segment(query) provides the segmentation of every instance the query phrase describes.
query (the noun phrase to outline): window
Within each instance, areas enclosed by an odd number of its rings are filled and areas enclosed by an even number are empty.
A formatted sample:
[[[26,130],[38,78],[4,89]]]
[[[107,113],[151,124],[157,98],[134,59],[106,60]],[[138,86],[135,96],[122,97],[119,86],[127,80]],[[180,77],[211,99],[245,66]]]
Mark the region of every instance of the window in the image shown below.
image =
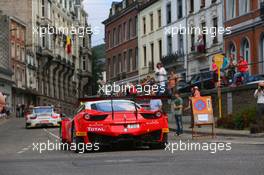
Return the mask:
[[[166,7],[167,11],[167,24],[170,24],[171,22],[171,3],[168,3]]]
[[[142,20],[143,24],[143,33],[145,36],[146,32],[146,19],[147,18],[143,17],[143,22]]]
[[[41,11],[42,17],[45,17],[45,0],[42,0],[41,7]]]
[[[248,13],[250,9],[250,0],[240,0],[239,3],[239,7],[240,5],[239,10],[239,14],[242,15]]]
[[[112,46],[115,46],[116,44],[116,28],[114,28],[113,31],[112,42]]]
[[[111,59],[109,57],[107,62],[108,64],[108,78],[112,77],[111,64]]]
[[[116,70],[117,72],[116,67],[116,63],[115,65],[116,61],[116,56],[113,56],[112,61],[112,73],[113,71],[112,77],[115,77],[116,75]]]
[[[160,40],[158,41],[159,45],[159,60],[163,59],[162,58],[162,40]]]
[[[213,26],[215,30],[214,33],[213,44],[216,44],[218,41],[218,31],[217,33],[218,29],[218,21],[217,17],[213,19]]]
[[[132,34],[132,27],[133,29],[132,19],[129,19],[128,28],[127,36],[128,40],[131,38]]]
[[[108,48],[112,47],[111,46],[111,33],[112,32],[108,31]]]
[[[172,54],[172,37],[173,36],[169,35],[167,37],[167,53],[168,55]]]
[[[15,44],[13,42],[11,45],[11,57],[14,58],[15,58],[16,52]]]
[[[123,41],[127,40],[126,39],[126,33],[127,27],[126,26],[126,22],[124,22],[123,25]]]
[[[138,65],[137,67],[138,63],[138,49],[136,46],[135,51],[135,58],[134,63],[133,70],[137,70]]]
[[[181,19],[183,16],[183,7],[182,0],[178,0],[177,2],[178,10],[178,19]]]
[[[152,43],[150,44],[151,50],[151,66],[150,64],[151,68],[150,66],[151,70],[154,70],[154,44]]]
[[[25,48],[21,48],[21,61],[24,62],[25,62]]]
[[[83,69],[85,72],[86,68],[86,59],[87,58],[83,57],[82,66],[83,64]]]
[[[131,71],[132,63],[131,65],[132,57],[132,49],[129,49],[128,53],[127,62],[127,72],[130,72]]]
[[[20,60],[21,60],[21,55],[20,46],[21,45],[17,44],[16,55],[17,59]]]
[[[50,19],[51,19],[51,4],[48,0],[47,5],[47,18]]]
[[[138,17],[136,15],[135,19],[135,23],[134,27],[135,25],[134,32],[134,36],[137,36],[138,24]]]
[[[228,49],[228,53],[229,57],[231,55],[233,55],[236,60],[237,57],[236,52],[236,48],[234,44],[232,43],[231,42]]]
[[[228,19],[231,19],[235,17],[236,15],[236,0],[226,0],[227,6],[227,15]]]
[[[158,27],[160,28],[162,24],[161,23],[161,9],[159,9],[157,13],[158,13]]]
[[[117,42],[118,44],[121,43],[122,34],[121,31],[121,25],[119,25],[118,28],[117,38]]]
[[[195,31],[194,27],[191,27],[191,51],[194,51],[195,49]]]
[[[154,29],[153,24],[153,13],[151,13],[150,16],[150,31],[153,31],[153,27]]]
[[[204,8],[205,6],[205,0],[201,0],[201,4],[200,8]]]
[[[123,72],[126,72],[127,70],[127,62],[126,58],[127,56],[126,52],[124,52],[123,57]]]
[[[189,13],[193,13],[194,11],[194,0],[190,0],[190,9]]]
[[[178,34],[178,45],[179,49],[178,47],[179,50],[178,51],[180,55],[183,55],[184,53],[184,47],[183,38],[183,34],[181,34],[182,32]]]
[[[243,43],[242,44],[242,51],[241,49],[242,55],[247,61],[248,63],[250,60],[250,50],[249,43],[247,39],[244,39]]]
[[[148,66],[147,65],[147,59],[146,46],[143,46],[143,55],[144,63],[144,67]]]
[[[120,53],[118,56],[118,73],[121,73],[122,71],[122,57]]]
[[[263,33],[260,41],[260,59],[261,57],[260,62],[263,62],[261,63],[262,65],[262,73],[264,73],[264,35]]]

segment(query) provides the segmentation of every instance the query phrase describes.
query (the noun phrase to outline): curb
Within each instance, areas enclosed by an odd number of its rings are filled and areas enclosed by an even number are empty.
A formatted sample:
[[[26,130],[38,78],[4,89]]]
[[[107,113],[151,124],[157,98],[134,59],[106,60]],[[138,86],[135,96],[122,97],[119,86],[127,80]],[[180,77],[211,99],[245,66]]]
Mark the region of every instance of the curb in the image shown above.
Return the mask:
[[[262,138],[264,137],[264,133],[254,134],[243,134],[227,133],[215,133],[217,137],[218,136],[223,136],[236,137],[240,137],[244,138],[242,137],[246,138],[244,137],[251,138]],[[192,134],[192,131],[188,130],[184,130],[184,133],[191,134]],[[170,132],[173,131],[171,132],[176,132],[176,129],[172,128],[169,128]],[[205,132],[203,131],[198,133],[205,134],[210,134],[209,132]]]

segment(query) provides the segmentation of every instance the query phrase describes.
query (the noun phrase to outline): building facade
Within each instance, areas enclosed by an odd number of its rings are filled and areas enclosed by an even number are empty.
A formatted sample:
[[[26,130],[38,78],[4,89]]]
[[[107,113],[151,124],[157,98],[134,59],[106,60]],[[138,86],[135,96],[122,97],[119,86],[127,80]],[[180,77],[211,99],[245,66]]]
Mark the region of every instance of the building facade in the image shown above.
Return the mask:
[[[187,16],[187,24],[188,28],[192,31],[188,36],[187,53],[188,53],[187,58],[188,59],[187,64],[187,78],[189,79],[193,75],[198,73],[205,72],[211,70],[212,59],[215,54],[219,53],[223,53],[223,32],[219,32],[219,28],[223,29],[223,5],[222,0],[186,0],[187,6],[186,10]],[[204,31],[206,30],[209,32],[199,32],[198,28],[200,28],[200,31]]]
[[[12,106],[12,88],[13,84],[12,77],[13,74],[11,61],[10,56],[11,52],[10,37],[10,31],[11,29],[10,20],[9,16],[2,14],[2,12],[1,11],[0,18],[0,28],[0,90],[6,98],[6,105],[11,106]]]
[[[137,28],[138,24],[138,12],[139,2],[131,0],[124,0],[120,2],[113,2],[110,10],[109,17],[102,23],[105,25],[106,61],[106,75],[107,81],[118,81],[122,80],[123,82],[130,81],[134,81],[138,79],[138,46],[137,42],[138,30]]]
[[[162,0],[163,8],[163,13],[162,17],[164,26],[163,27],[164,48],[163,55],[161,62],[163,63],[165,67],[168,71],[173,70],[182,77],[186,77],[187,63],[187,39],[189,35],[187,33],[187,24],[186,1],[182,0]]]
[[[225,21],[225,27],[232,27],[232,33],[224,36],[225,50],[227,54],[234,54],[236,59],[237,58],[242,55],[250,64],[250,74],[263,74],[264,72],[264,11],[264,0],[225,0],[224,3],[225,9],[224,13]]]
[[[163,47],[164,40],[163,33],[163,24],[162,13],[164,13],[162,7],[162,1],[157,0],[153,0],[143,4],[140,8],[140,10],[138,16],[138,48],[139,58],[140,58],[138,63],[139,69],[139,74],[141,78],[145,77],[145,76],[154,74],[155,66],[158,62],[160,62],[164,53],[163,52],[164,48]]]
[[[88,27],[87,18],[87,14],[83,11],[82,0],[25,0],[21,0],[19,8],[16,0],[2,0],[0,3],[0,8],[7,14],[11,14],[15,16],[26,23],[27,27],[26,35],[27,39],[25,52],[26,52],[27,67],[26,71],[27,79],[27,91],[36,99],[28,102],[24,105],[29,105],[32,103],[35,105],[54,105],[62,108],[65,113],[72,113],[72,106],[76,104],[78,98],[90,93],[89,88],[91,68],[90,64],[91,62],[91,45],[90,41],[91,33],[84,32],[84,27]],[[73,28],[79,32],[83,30],[82,35],[71,34],[69,31]],[[52,32],[54,30],[57,32]]]

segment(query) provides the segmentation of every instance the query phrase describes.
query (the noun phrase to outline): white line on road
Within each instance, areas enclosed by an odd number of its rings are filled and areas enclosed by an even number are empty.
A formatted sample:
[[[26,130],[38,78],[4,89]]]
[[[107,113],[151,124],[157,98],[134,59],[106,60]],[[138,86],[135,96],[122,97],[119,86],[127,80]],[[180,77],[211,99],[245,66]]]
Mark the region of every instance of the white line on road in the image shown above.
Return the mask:
[[[54,134],[46,129],[44,129],[44,131],[52,136],[57,139],[60,139],[60,137]]]

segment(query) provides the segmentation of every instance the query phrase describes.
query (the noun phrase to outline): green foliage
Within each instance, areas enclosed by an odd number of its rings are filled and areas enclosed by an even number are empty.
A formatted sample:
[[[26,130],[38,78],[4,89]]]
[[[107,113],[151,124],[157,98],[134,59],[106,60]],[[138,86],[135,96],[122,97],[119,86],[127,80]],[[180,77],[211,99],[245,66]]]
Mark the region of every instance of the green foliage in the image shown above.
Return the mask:
[[[236,129],[240,130],[244,129],[249,128],[251,124],[255,121],[256,111],[257,110],[253,107],[254,108],[249,108],[241,111],[232,115],[229,115],[224,117],[220,119],[218,119],[217,124],[218,127],[230,129]]]
[[[104,64],[101,60],[105,58],[105,46],[104,44],[102,45],[96,46],[93,48],[92,49],[92,81],[92,93],[94,96],[97,92],[99,87],[98,82],[98,80],[102,79],[102,73],[104,70]]]

